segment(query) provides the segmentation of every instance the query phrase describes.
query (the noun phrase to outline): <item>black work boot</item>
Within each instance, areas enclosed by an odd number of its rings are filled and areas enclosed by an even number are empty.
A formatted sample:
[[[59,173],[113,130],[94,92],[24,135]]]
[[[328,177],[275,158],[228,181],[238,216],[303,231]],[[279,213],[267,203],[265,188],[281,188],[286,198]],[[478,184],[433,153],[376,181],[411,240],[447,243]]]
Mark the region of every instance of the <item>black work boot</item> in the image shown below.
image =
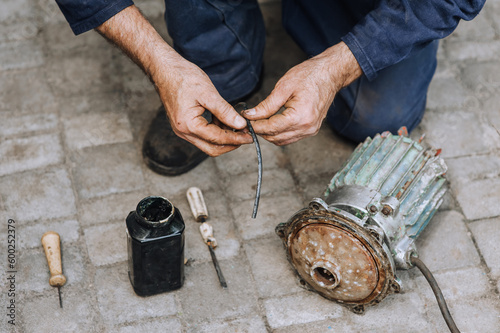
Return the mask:
[[[194,168],[209,156],[190,143],[180,138],[174,133],[166,114],[164,107],[162,106],[153,120],[145,136],[142,150],[143,158],[147,166],[152,170],[157,173],[168,176],[174,176],[182,174]]]

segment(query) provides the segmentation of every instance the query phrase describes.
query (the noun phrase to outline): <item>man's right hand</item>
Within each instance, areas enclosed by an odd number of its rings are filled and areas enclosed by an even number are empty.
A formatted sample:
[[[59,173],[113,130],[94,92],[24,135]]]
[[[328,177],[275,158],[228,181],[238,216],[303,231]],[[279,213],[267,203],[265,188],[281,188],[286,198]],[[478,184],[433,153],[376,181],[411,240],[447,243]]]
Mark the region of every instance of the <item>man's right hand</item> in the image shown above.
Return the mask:
[[[244,144],[252,143],[252,139],[248,131],[242,131],[246,126],[246,120],[237,113],[219,94],[209,78],[200,68],[183,58],[165,42],[135,6],[130,6],[120,12],[98,27],[97,31],[119,47],[137,64],[144,70],[154,83],[167,112],[173,130],[180,137],[195,145],[210,156],[217,156],[235,149]],[[216,120],[210,124],[202,115],[206,109],[210,111]]]
[[[209,155],[217,156],[235,149],[244,144],[248,144],[254,142],[247,131],[233,131],[232,129],[243,130],[247,125],[246,120],[236,112],[232,106],[222,98],[207,75],[198,67],[179,56],[178,60],[165,65],[163,70],[158,70],[153,80],[167,112],[172,128],[178,136],[190,142]],[[207,109],[216,120],[209,123],[202,115]]]

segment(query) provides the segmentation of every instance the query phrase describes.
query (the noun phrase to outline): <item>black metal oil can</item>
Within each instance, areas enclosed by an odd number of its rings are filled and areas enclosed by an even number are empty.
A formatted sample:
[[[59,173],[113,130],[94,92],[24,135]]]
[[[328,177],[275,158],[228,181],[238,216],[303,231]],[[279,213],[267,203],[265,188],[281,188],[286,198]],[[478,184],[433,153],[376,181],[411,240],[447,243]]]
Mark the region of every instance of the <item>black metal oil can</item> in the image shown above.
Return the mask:
[[[184,281],[184,232],[185,226],[180,211],[174,207],[170,201],[162,197],[156,196],[149,196],[140,201],[135,211],[130,212],[126,220],[126,228],[128,247],[128,260],[129,278],[135,292],[140,296],[149,296],[180,288]]]

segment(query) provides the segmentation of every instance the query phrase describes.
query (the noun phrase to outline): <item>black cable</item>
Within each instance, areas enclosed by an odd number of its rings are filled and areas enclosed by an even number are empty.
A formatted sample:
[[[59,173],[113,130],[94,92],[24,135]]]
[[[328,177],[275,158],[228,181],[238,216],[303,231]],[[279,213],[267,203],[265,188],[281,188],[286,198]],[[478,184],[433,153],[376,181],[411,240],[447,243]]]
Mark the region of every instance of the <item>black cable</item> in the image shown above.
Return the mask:
[[[427,267],[419,258],[415,256],[411,256],[410,260],[412,265],[416,266],[421,272],[428,282],[433,291],[444,319],[448,327],[452,333],[460,333],[452,317],[445,300],[440,288],[437,283],[432,273]]]
[[[252,137],[256,148],[258,163],[258,176],[256,192],[253,209],[252,218],[255,219],[257,214],[260,198],[262,179],[263,168],[262,161],[262,157],[260,145],[257,136],[254,131],[252,126],[250,120],[247,119],[247,126]],[[241,112],[247,109],[247,104],[243,102],[236,104],[235,109],[236,111],[241,114]]]

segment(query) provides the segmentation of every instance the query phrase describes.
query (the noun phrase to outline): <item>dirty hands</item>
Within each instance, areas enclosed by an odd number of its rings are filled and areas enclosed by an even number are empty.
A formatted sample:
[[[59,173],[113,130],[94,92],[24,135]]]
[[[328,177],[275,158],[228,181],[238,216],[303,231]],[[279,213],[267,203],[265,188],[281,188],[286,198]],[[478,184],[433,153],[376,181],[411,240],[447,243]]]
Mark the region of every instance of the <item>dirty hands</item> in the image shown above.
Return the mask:
[[[350,50],[345,43],[342,42],[331,47],[320,54],[292,68],[279,80],[274,89],[268,97],[253,109],[245,111],[243,115],[248,119],[252,120],[252,124],[255,132],[267,140],[277,145],[286,145],[317,133],[337,92],[342,88],[348,85],[362,74],[361,68]],[[286,109],[281,113],[277,113],[283,105]]]
[[[210,156],[217,156],[235,149],[241,145],[254,142],[251,137],[246,131],[233,132],[232,129],[243,130],[246,126],[246,120],[237,113],[219,94],[208,77],[200,68],[183,58],[171,47],[162,38],[133,4],[121,11],[96,28],[99,33],[123,50],[135,63],[139,65],[155,84],[156,88],[165,107],[173,129],[178,136],[192,143]],[[214,115],[214,122],[209,124],[202,116],[206,108]]]
[[[252,143],[253,141],[248,131],[233,131],[233,129],[243,130],[247,124],[245,119],[236,112],[232,106],[221,97],[209,78],[200,68],[179,56],[174,59],[170,59],[164,69],[156,70],[152,77],[158,92],[167,112],[172,128],[176,135],[195,145],[210,156],[217,156],[235,149],[244,144]],[[202,115],[206,110],[211,111],[213,120],[210,124]]]

